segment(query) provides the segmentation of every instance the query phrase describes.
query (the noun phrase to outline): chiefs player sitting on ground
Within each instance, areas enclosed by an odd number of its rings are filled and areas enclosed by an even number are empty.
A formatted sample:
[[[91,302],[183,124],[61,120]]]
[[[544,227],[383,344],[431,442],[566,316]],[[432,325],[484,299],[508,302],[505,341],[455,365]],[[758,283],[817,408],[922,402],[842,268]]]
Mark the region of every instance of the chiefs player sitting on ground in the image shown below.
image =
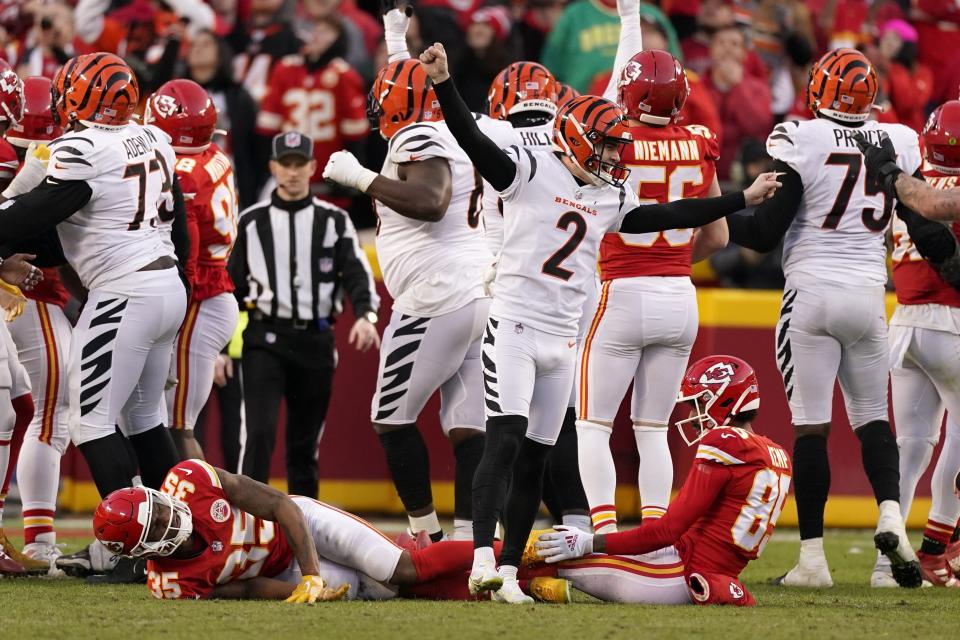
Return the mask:
[[[756,559],[771,536],[788,492],[791,476],[791,460],[779,445],[751,430],[760,401],[755,373],[748,363],[731,356],[713,356],[699,360],[688,368],[683,380],[679,400],[691,404],[691,417],[677,424],[688,444],[699,442],[696,458],[681,491],[661,519],[651,520],[630,531],[592,535],[566,526],[540,535],[536,548],[549,564],[591,554],[642,554],[674,545],[684,565],[684,574],[690,598],[698,604],[756,605],[755,600],[738,579],[739,574],[750,560]],[[699,433],[691,440],[684,431],[684,424],[699,424]],[[592,555],[589,559],[598,561],[605,556]]]

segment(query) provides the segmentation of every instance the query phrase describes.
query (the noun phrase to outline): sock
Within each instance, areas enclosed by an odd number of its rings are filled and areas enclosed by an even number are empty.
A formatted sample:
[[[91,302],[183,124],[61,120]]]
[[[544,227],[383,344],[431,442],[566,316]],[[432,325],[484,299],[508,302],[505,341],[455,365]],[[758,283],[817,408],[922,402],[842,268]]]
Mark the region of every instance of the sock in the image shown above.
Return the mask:
[[[15,416],[13,427],[0,436],[0,478],[2,478],[2,486],[0,486],[0,528],[2,528],[3,520],[3,509],[14,469],[16,465],[20,449],[23,442],[26,430],[34,415],[34,407],[32,398],[30,394],[25,394],[11,400]]]
[[[502,563],[498,569],[498,574],[506,581],[517,581],[517,576],[518,570],[517,566],[511,565],[503,565]]]
[[[826,561],[823,546],[823,536],[814,538],[801,539],[800,544],[800,559],[801,563],[809,564],[811,562]]]
[[[562,524],[579,529],[580,530],[589,533],[592,531],[592,524],[591,517],[587,515],[569,514],[562,517]]]
[[[454,541],[446,540],[421,549],[410,552],[416,572],[418,582],[426,581],[454,574],[458,575],[470,570],[476,556],[472,541]],[[493,548],[489,548],[489,555],[485,551],[483,556],[488,563],[495,563]]]
[[[477,547],[474,544],[474,550],[472,566],[483,565],[496,565],[496,555],[495,557],[493,546]]]
[[[492,547],[495,530],[506,500],[507,489],[510,483],[513,468],[518,456],[527,426],[527,418],[515,415],[507,415],[488,418],[484,451],[473,482],[472,502],[474,542],[475,548]]]
[[[480,435],[470,437],[460,442],[453,450],[456,462],[455,467],[454,500],[454,519],[471,522],[473,517],[472,508],[472,494],[473,482],[477,468],[483,455],[485,438],[480,431]]]
[[[545,483],[551,485],[556,496],[561,515],[573,512],[588,513],[589,505],[581,478],[579,464],[578,439],[576,425],[576,412],[571,406],[566,412],[556,443],[550,451],[547,460],[547,473]]]
[[[503,549],[500,556],[500,565],[519,566],[521,557],[538,511],[542,490],[545,463],[551,447],[525,437],[520,447],[520,451],[513,469],[513,482],[504,509],[505,532]]]
[[[430,466],[428,450],[420,432],[414,424],[406,427],[379,434],[378,436],[385,453],[388,467],[398,494],[407,513],[422,510],[433,503],[430,479]]]
[[[116,490],[132,486],[134,479],[137,475],[136,462],[130,455],[126,439],[120,432],[116,431],[107,436],[83,443],[78,446],[86,461],[101,498],[105,497]]]
[[[855,431],[861,442],[861,450],[863,465],[873,490],[877,504],[889,500],[899,503],[900,498],[899,487],[900,482],[899,473],[899,454],[894,436],[887,421],[873,421],[860,427]]]
[[[924,553],[932,555],[942,555],[945,551],[947,544],[949,544],[954,527],[928,518],[923,534],[922,542],[920,550]]]
[[[427,532],[432,542],[437,542],[443,538],[443,532],[436,513],[437,512],[433,511],[428,514],[423,516],[408,516],[408,520],[410,524],[411,531],[415,534],[422,530]]]
[[[159,490],[169,470],[178,463],[181,459],[169,431],[162,423],[161,424],[153,428],[128,438],[130,444],[136,453],[136,458],[139,464],[140,473],[144,486]]]
[[[641,498],[642,519],[652,519],[662,517],[669,502],[673,479],[673,463],[667,439],[667,425],[661,426],[634,426],[634,434],[639,458],[638,484]]]
[[[900,475],[899,492],[901,503],[901,515],[906,518],[910,510],[918,482],[929,464],[933,454],[936,442],[931,442],[928,438],[904,437],[897,436],[896,441],[899,452],[899,471]]]
[[[17,474],[23,507],[24,535],[25,543],[42,542],[55,545],[54,520],[59,483],[61,454],[58,450],[34,437],[25,438],[18,462]]]
[[[579,419],[576,424],[578,440],[578,461],[582,483],[588,502],[595,533],[615,533],[617,520],[615,504],[616,472],[609,442],[612,429],[608,427]]]
[[[450,539],[454,541],[469,540],[473,540],[473,524],[472,520],[464,520],[455,518],[453,522],[453,530],[451,533]]]
[[[793,464],[796,500],[801,543],[807,539],[823,539],[823,516],[830,485],[830,471],[826,439],[820,435],[806,435],[795,439]]]
[[[952,531],[960,516],[960,500],[954,492],[954,485],[960,465],[960,429],[950,415],[947,420],[945,435],[942,448],[931,478],[931,492],[932,502],[928,518],[940,523],[949,524]]]

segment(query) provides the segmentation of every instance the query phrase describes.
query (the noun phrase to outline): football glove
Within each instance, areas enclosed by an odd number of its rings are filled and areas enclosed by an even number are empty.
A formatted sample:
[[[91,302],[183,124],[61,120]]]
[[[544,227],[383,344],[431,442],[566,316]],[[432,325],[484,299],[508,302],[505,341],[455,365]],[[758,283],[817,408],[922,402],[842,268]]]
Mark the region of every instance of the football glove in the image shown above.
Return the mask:
[[[4,310],[6,322],[11,322],[22,314],[26,306],[27,300],[19,288],[0,280],[0,308]]]
[[[576,528],[562,525],[557,525],[552,532],[541,534],[535,545],[538,555],[548,563],[554,563],[578,558],[593,552],[593,535]]]
[[[889,136],[883,136],[880,147],[868,141],[862,133],[858,132],[852,137],[863,154],[868,175],[875,180],[886,195],[892,198],[896,198],[896,192],[895,185],[897,177],[904,172],[896,165],[896,151]]]
[[[50,156],[50,151],[46,144],[37,145],[35,142],[31,142],[27,149],[26,156],[22,167],[2,194],[4,198],[11,199],[30,191],[40,184],[45,177]]]
[[[399,5],[398,0],[383,0],[382,4],[384,35],[388,56],[388,62],[394,62],[399,60],[410,58],[407,46],[406,35],[413,10],[409,4]]]
[[[339,184],[365,192],[371,183],[379,174],[363,167],[353,154],[348,151],[337,151],[331,155],[323,171],[323,178]]]
[[[312,575],[307,575],[302,577],[302,581],[296,588],[292,594],[285,601],[289,603],[301,603],[312,604],[318,602],[325,602],[339,600],[346,596],[349,590],[349,585],[345,584],[335,589],[328,587],[324,581],[320,576]]]
[[[488,265],[483,274],[483,290],[486,295],[492,297],[492,287],[496,277],[499,263],[499,255],[495,260]]]
[[[626,17],[639,16],[640,4],[640,0],[617,0],[617,7],[618,13],[621,18]]]

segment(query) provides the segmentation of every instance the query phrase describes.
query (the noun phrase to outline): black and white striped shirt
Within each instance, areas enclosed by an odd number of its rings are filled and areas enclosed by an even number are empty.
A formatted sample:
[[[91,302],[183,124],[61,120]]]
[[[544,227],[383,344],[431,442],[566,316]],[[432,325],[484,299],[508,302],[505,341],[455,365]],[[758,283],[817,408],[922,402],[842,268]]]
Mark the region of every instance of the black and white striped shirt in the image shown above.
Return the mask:
[[[260,202],[242,212],[236,241],[228,268],[236,288],[235,294],[242,308],[256,310],[271,318],[299,321],[330,320],[341,311],[343,292],[349,297],[356,317],[379,308],[379,301],[371,269],[348,214],[338,207],[312,197],[297,201],[282,201],[274,190],[270,200]]]

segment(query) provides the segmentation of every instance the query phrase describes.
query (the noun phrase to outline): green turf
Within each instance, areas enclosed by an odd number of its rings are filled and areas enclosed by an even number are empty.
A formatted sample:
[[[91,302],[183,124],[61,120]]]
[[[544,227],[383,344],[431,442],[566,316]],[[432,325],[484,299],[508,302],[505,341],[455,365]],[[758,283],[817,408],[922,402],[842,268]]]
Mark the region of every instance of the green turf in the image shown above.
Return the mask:
[[[597,603],[584,596],[569,606],[543,605],[516,607],[486,603],[390,601],[381,603],[347,602],[317,606],[240,602],[163,602],[152,599],[145,586],[90,587],[78,580],[22,579],[0,580],[0,598],[7,618],[0,625],[0,638],[119,638],[130,640],[145,638],[195,638],[199,640],[230,638],[352,639],[358,638],[430,640],[436,638],[535,638],[546,640],[557,638],[688,638],[692,637],[752,639],[797,638],[816,640],[820,638],[952,637],[960,617],[960,592],[946,589],[900,590],[871,590],[867,584],[874,559],[869,532],[836,531],[827,533],[827,549],[836,587],[817,591],[771,588],[763,583],[793,566],[799,546],[795,531],[778,531],[761,560],[750,565],[743,578],[761,605],[755,609],[635,606]]]

